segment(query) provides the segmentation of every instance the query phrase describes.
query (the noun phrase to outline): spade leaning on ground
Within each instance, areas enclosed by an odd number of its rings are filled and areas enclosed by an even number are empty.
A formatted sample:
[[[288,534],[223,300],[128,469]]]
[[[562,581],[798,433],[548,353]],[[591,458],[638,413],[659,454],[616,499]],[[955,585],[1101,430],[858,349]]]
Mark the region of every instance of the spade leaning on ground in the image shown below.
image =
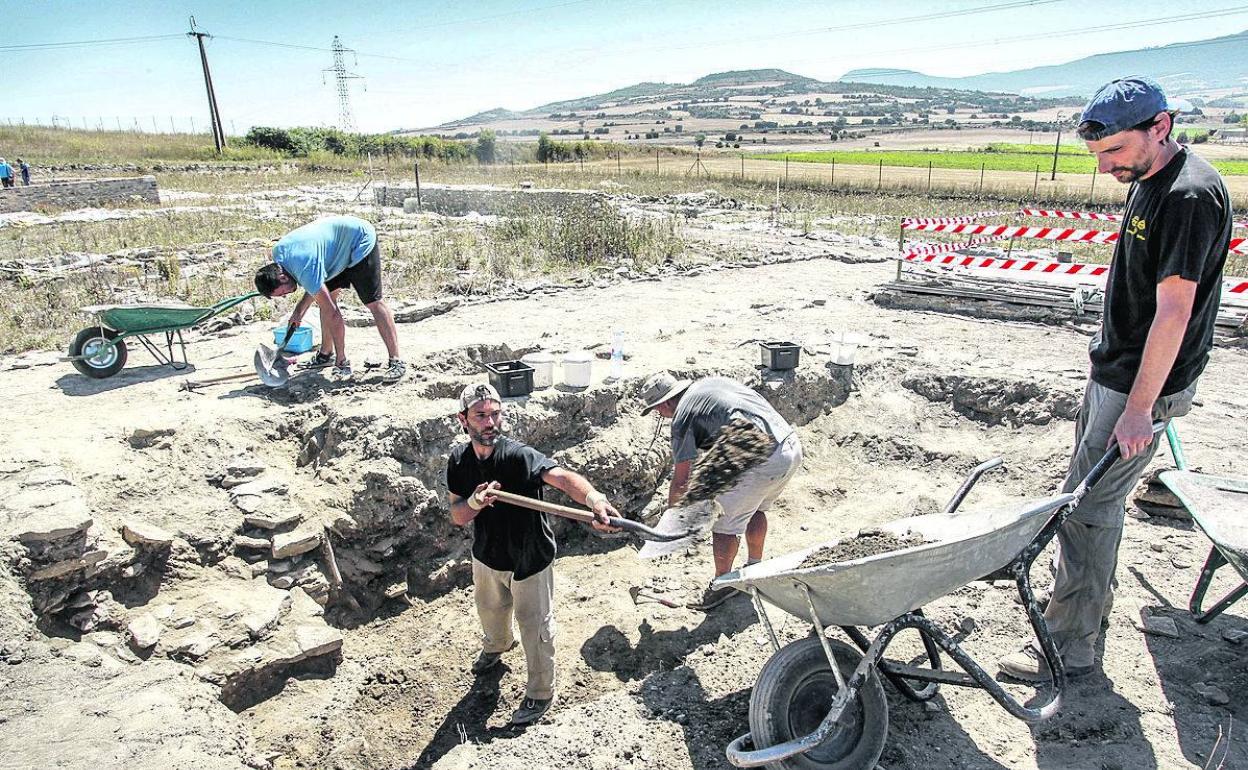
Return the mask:
[[[719,458],[707,468],[699,467],[700,474],[736,479],[730,486],[713,497],[722,510],[712,527],[712,544],[716,577],[731,571],[743,533],[747,544],[747,565],[762,560],[768,523],[766,512],[801,466],[802,447],[795,431],[762,396],[738,382],[722,377],[709,377],[690,382],[663,371],[650,377],[642,387],[643,415],[653,411],[672,420],[671,435],[674,470],[667,503],[675,507],[685,496],[699,449]],[[736,589],[708,587],[699,599],[689,605],[696,609],[710,610],[731,597]],[[701,486],[712,488],[718,485],[715,478],[700,478]],[[739,429],[740,420],[756,428],[758,432]],[[764,434],[762,452],[755,437],[759,432]]]
[[[501,490],[541,500],[544,485],[551,485],[594,511],[594,528],[609,532],[608,518],[620,514],[585,477],[563,468],[532,447],[504,436],[505,410],[498,392],[488,384],[468,385],[462,393],[457,418],[471,440],[453,449],[448,459],[447,482],[452,522],[459,526],[473,525],[472,570],[475,602],[483,629],[483,647],[471,670],[478,676],[497,666],[503,653],[514,646],[513,617],[518,627],[528,669],[525,698],[510,720],[515,726],[533,723],[545,714],[555,697],[554,598],[553,560],[557,548],[547,514],[500,501],[490,492]]]

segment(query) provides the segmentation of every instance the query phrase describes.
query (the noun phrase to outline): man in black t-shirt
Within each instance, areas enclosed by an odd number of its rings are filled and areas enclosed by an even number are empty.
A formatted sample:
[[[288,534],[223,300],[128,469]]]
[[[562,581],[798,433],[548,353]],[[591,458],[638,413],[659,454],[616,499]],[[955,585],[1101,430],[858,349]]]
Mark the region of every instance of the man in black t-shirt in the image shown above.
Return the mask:
[[[1090,345],[1091,373],[1076,426],[1076,442],[1063,491],[1072,491],[1114,442],[1120,446],[1122,457],[1097,486],[1088,492],[1059,532],[1054,584],[1045,617],[1069,677],[1090,673],[1095,667],[1094,646],[1110,604],[1127,497],[1155,452],[1160,438],[1151,426],[1189,412],[1199,377],[1208,361],[1231,230],[1231,199],[1221,177],[1206,161],[1176,143],[1171,135],[1174,114],[1159,84],[1143,76],[1112,81],[1100,89],[1083,112],[1078,134],[1098,160],[1099,170],[1132,185],[1107,280],[1102,328]],[[1048,672],[1035,644],[1000,661],[1001,673],[1027,681],[1048,681]]]
[[[596,491],[586,478],[562,468],[535,449],[503,436],[504,410],[498,392],[490,385],[469,385],[461,394],[458,420],[471,441],[453,448],[448,459],[447,477],[452,522],[459,526],[473,525],[473,576],[475,601],[483,630],[483,649],[471,668],[474,674],[482,674],[498,664],[503,653],[514,646],[513,617],[519,630],[527,667],[526,698],[512,716],[513,725],[534,723],[550,708],[555,692],[553,593],[553,562],[557,548],[547,515],[498,500],[490,491],[501,490],[541,500],[544,483],[553,486],[594,511],[596,528],[608,532],[607,517],[619,515],[603,493]]]

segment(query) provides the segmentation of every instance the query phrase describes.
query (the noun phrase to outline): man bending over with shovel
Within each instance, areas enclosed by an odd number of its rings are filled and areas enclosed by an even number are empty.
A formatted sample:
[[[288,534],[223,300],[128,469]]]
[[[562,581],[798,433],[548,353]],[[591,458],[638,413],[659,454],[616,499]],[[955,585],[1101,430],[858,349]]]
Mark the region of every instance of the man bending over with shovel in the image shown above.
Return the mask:
[[[727,378],[709,377],[694,381],[677,379],[669,373],[663,372],[649,378],[642,387],[643,415],[653,410],[663,417],[672,419],[671,440],[674,469],[668,497],[669,506],[679,506],[689,486],[694,461],[699,451],[711,449],[728,425],[737,419],[743,419],[765,433],[766,446],[757,463],[733,479],[729,487],[715,496],[714,500],[722,510],[711,527],[715,577],[731,572],[743,533],[747,544],[747,566],[762,560],[768,523],[766,511],[800,468],[803,453],[796,432],[765,399],[748,387]],[[716,589],[708,586],[701,598],[688,606],[708,611],[730,598],[736,589],[728,587]],[[653,546],[657,554],[666,546]],[[707,469],[713,475],[717,469]]]
[[[322,336],[319,350],[312,360],[302,365],[303,369],[321,369],[333,365],[332,377],[344,380],[352,378],[352,369],[345,352],[345,324],[336,301],[342,289],[351,285],[359,299],[371,313],[389,355],[388,367],[383,374],[383,382],[396,382],[404,376],[406,365],[399,354],[395,321],[383,298],[380,255],[375,228],[371,223],[353,216],[326,216],[291,231],[280,239],[272,251],[273,263],[261,268],[255,276],[256,290],[265,297],[285,296],[301,287],[304,291],[290,317],[290,329],[297,326],[314,301],[320,310]]]
[[[517,623],[528,669],[525,698],[510,720],[515,726],[537,722],[548,710],[555,696],[553,593],[553,562],[557,548],[547,515],[503,500],[491,493],[502,491],[540,500],[546,483],[593,510],[595,528],[609,532],[608,517],[619,515],[603,494],[581,475],[562,468],[537,450],[502,435],[504,428],[504,407],[497,391],[491,385],[470,385],[461,393],[458,420],[471,441],[453,448],[448,459],[447,477],[452,522],[459,526],[473,525],[472,568],[475,602],[484,633],[483,647],[471,670],[477,676],[497,666],[503,653],[514,646],[512,620]]]

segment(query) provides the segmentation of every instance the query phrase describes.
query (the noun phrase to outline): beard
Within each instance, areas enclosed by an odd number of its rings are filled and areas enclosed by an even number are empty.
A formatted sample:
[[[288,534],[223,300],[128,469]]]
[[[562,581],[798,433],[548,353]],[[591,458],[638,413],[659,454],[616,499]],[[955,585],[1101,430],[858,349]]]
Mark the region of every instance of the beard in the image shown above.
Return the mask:
[[[494,446],[502,435],[501,427],[497,428],[487,428],[483,430],[479,430],[469,427],[466,430],[471,440],[476,443],[483,446]]]
[[[1150,169],[1150,165],[1146,164],[1136,164],[1128,166],[1116,166],[1108,172],[1120,183],[1130,183],[1135,182],[1142,178]]]

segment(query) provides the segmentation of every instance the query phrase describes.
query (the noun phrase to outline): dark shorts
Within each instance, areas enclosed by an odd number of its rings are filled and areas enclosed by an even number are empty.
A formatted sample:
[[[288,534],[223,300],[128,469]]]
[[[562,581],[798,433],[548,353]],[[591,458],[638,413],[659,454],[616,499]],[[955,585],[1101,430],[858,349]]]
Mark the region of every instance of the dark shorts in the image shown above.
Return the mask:
[[[324,284],[331,293],[351,285],[362,304],[368,305],[383,299],[383,293],[379,245],[375,245],[366,258],[330,279]]]

